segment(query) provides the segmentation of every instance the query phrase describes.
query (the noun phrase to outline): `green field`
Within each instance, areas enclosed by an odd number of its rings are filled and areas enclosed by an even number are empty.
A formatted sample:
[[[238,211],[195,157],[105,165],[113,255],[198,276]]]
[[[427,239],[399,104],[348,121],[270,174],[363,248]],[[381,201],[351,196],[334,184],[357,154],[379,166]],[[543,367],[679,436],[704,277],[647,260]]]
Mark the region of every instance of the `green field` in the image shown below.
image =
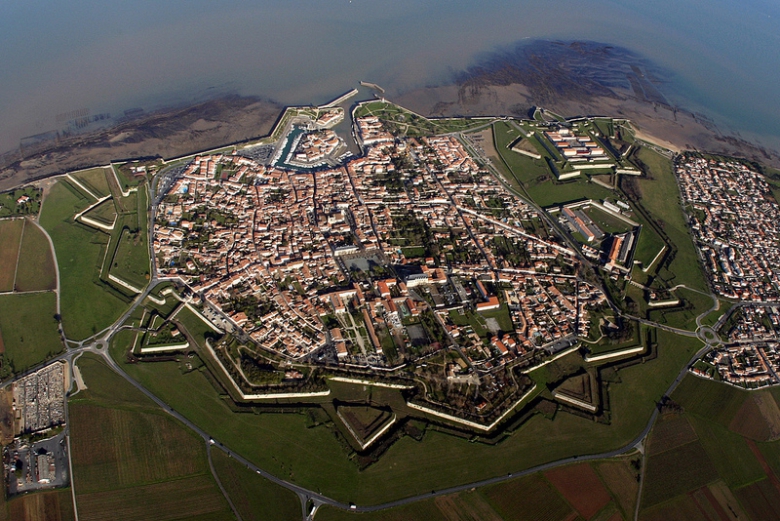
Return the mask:
[[[102,360],[92,355],[84,355],[77,362],[88,389],[80,391],[69,400],[73,474],[80,519],[201,519],[233,519],[232,514],[209,469],[204,440],[162,411],[153,402],[108,368]]]
[[[120,234],[117,247],[114,255],[113,262],[110,269],[110,273],[142,290],[148,283],[150,275],[148,259],[149,259],[148,248],[146,242],[146,234],[134,234],[125,228]]]
[[[640,203],[659,224],[676,250],[671,264],[658,272],[668,285],[684,284],[692,288],[704,291],[708,290],[699,262],[699,258],[693,243],[680,203],[680,196],[671,161],[650,149],[641,147],[636,155],[648,171],[648,175],[633,179],[639,190]]]
[[[91,192],[99,197],[104,197],[110,195],[110,191],[106,176],[107,169],[101,167],[91,169],[71,174],[71,176],[75,178]]]
[[[24,221],[19,219],[12,220],[0,220],[0,292],[13,291],[18,256],[22,232],[24,225]]]
[[[713,300],[709,295],[705,295],[685,288],[679,288],[673,292],[681,301],[681,305],[676,307],[649,311],[648,318],[656,322],[674,327],[693,331],[697,329],[696,318],[703,313],[710,309],[713,305]]]
[[[663,240],[651,226],[645,225],[641,230],[634,254],[634,258],[642,262],[642,268],[648,268],[665,245]]]
[[[62,320],[65,333],[71,339],[78,340],[86,338],[107,327],[117,319],[128,303],[127,299],[110,288],[99,279],[100,269],[103,263],[108,235],[75,222],[72,217],[89,205],[89,199],[76,190],[66,181],[61,181],[53,186],[46,199],[40,221],[51,237],[54,243],[60,270]]]
[[[148,196],[146,186],[140,186],[137,192],[133,192],[127,197],[120,197],[115,199],[116,207],[121,214],[113,231],[109,245],[111,260],[109,264],[103,270],[106,277],[109,273],[139,289],[144,289],[149,280],[150,274],[147,216]]]
[[[55,318],[56,310],[56,294],[52,292],[39,293],[0,295],[0,332],[5,351],[4,355],[3,374],[7,369],[15,373],[23,371],[62,351],[64,347],[58,332],[58,324]]]
[[[237,462],[220,451],[212,451],[212,459],[214,467],[221,482],[239,513],[244,521],[285,521],[299,518],[301,514],[301,504],[296,494],[258,475]]]
[[[702,446],[697,440],[661,453],[648,458],[642,497],[642,506],[646,508],[661,503],[674,497],[705,485],[718,479],[718,472]]]
[[[760,422],[777,421],[774,416],[766,417],[758,407],[751,407],[753,399],[771,400],[774,391],[759,391],[760,395],[688,375],[671,397],[680,407],[673,420],[662,419],[651,434],[642,504],[642,519],[665,519],[668,512],[692,498],[700,505],[704,502],[708,507],[716,499],[725,510],[731,505],[738,509],[743,507],[753,519],[776,519],[775,514],[769,512],[780,496],[767,477],[770,468],[775,474],[779,469],[780,441],[755,444],[731,429],[752,433],[761,433]],[[657,454],[653,453],[660,445],[674,439],[688,442]],[[693,490],[708,484],[713,494],[709,499],[700,491]],[[690,427],[695,430],[696,440],[691,442]],[[662,433],[663,440],[653,440],[657,433]],[[740,499],[741,506],[734,500],[733,495]],[[688,519],[678,516],[674,519]]]
[[[730,488],[743,486],[764,478],[765,474],[746,442],[744,438],[717,423],[691,415],[690,419],[710,459],[721,477]]]
[[[182,307],[173,320],[182,326],[196,344],[203,345],[208,334],[215,332],[202,319],[191,311],[186,307]]]
[[[726,427],[728,426],[745,400],[749,395],[749,391],[744,391],[716,382],[708,380],[703,380],[691,375],[687,375],[672,395],[672,398],[684,408],[686,412],[690,413],[702,418],[717,422]]]
[[[82,216],[93,219],[110,227],[114,222],[117,215],[114,203],[112,199],[107,199]]]
[[[306,417],[301,414],[243,414],[233,413],[200,370],[182,374],[177,363],[127,364],[125,370],[181,413],[225,444],[263,468],[279,476],[345,501],[372,504],[415,494],[422,490],[436,489],[507,473],[576,454],[596,453],[623,445],[640,432],[667,387],[700,344],[698,340],[678,337],[659,331],[659,357],[654,360],[619,371],[621,383],[609,383],[612,425],[605,425],[564,413],[558,414],[552,422],[537,414],[510,437],[496,446],[474,443],[435,431],[429,431],[420,443],[407,436],[395,443],[379,461],[361,472],[347,457],[329,429],[324,427],[306,428]]]
[[[26,222],[24,231],[16,277],[16,291],[22,292],[31,291],[52,290],[56,289],[56,268],[52,254],[50,244],[43,230],[33,222]]]
[[[521,521],[533,519],[544,519],[557,520],[566,518],[572,511],[572,507],[561,497],[558,491],[554,488],[540,475],[536,474],[522,479],[489,486],[483,489],[483,493],[500,514],[505,521]]]
[[[511,174],[508,180],[513,185],[522,187],[532,200],[543,208],[561,203],[585,199],[594,199],[599,200],[607,198],[613,195],[611,191],[582,177],[563,182],[554,181],[555,176],[549,169],[545,158],[554,159],[556,158],[540,145],[539,149],[543,156],[539,161],[510,150],[506,147],[522,135],[511,123],[500,121],[493,125],[494,132],[495,148],[504,164]]]

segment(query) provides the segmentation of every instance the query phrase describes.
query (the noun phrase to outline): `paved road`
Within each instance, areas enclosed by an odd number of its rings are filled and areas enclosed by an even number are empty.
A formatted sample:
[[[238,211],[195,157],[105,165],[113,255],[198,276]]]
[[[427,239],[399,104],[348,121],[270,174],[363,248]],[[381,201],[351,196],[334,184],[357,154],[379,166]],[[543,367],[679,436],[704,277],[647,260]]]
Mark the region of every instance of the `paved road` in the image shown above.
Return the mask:
[[[92,352],[101,356],[111,368],[168,413],[198,434],[209,446],[220,450],[246,467],[276,484],[294,492],[305,502],[310,499],[316,505],[328,505],[342,509],[349,509],[359,512],[371,512],[409,504],[425,499],[464,491],[474,488],[503,482],[572,463],[610,458],[631,452],[639,446],[648,435],[658,415],[658,409],[654,410],[643,430],[632,440],[622,447],[610,451],[593,454],[587,454],[570,457],[488,479],[481,480],[376,505],[365,506],[348,504],[331,498],[293,483],[283,480],[252,463],[217,440],[159,398],[130,376],[110,357],[106,348],[98,348],[93,345],[77,350]],[[668,388],[665,394],[670,395],[686,375],[689,366],[711,348],[706,345],[688,361]]]

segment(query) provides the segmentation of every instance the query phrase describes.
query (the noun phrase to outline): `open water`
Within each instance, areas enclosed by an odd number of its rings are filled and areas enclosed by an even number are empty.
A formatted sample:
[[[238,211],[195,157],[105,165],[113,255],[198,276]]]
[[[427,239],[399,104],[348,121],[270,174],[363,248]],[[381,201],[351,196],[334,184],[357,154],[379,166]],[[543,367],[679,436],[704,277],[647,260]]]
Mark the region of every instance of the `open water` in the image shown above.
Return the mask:
[[[326,102],[362,80],[377,82],[392,94],[447,81],[485,53],[524,39],[584,39],[622,46],[640,54],[674,74],[674,81],[663,93],[686,108],[705,112],[724,125],[777,142],[780,138],[780,3],[775,0],[504,0],[485,2],[458,0],[265,0],[222,2],[206,0],[126,0],[104,1],[3,0],[0,4],[0,152],[16,147],[22,137],[60,128],[88,109],[90,116],[109,111],[113,117],[137,106],[147,110],[196,101],[224,93],[259,95],[286,104]]]

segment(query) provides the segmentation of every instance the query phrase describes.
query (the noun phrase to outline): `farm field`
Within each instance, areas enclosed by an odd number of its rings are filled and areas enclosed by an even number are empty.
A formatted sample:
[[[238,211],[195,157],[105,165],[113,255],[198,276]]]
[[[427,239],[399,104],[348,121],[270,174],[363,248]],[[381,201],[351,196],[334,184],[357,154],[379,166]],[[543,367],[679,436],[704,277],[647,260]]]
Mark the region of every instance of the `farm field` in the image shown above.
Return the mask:
[[[541,475],[536,474],[528,477],[486,487],[481,491],[505,521],[544,520],[553,521],[567,519],[573,513],[572,508]]]
[[[51,237],[54,243],[60,270],[62,317],[64,331],[68,338],[78,340],[86,338],[109,326],[121,314],[128,302],[127,298],[103,283],[98,276],[104,259],[108,236],[102,232],[73,221],[73,216],[88,206],[92,200],[77,190],[66,181],[62,180],[51,188],[45,202],[40,221]]]
[[[73,508],[72,494],[70,488],[39,492],[15,498],[7,502],[8,512],[0,511],[0,520],[7,519],[14,521],[71,521],[75,519]]]
[[[0,292],[5,292],[12,291],[14,286],[15,274],[24,221],[21,219],[14,219],[12,220],[0,220]]]
[[[221,482],[239,513],[244,521],[285,521],[301,517],[301,504],[296,494],[275,484],[253,472],[218,450],[213,450],[212,457],[214,467]]]
[[[4,359],[12,372],[19,373],[62,351],[64,347],[58,332],[58,324],[55,318],[56,310],[56,294],[52,292],[43,293],[15,294],[0,295],[0,332],[4,349]],[[32,323],[36,327],[29,327]]]
[[[766,437],[778,416],[772,390],[752,393],[688,375],[672,396],[673,400],[682,407],[682,411],[661,419],[651,432],[640,519],[647,520],[676,519],[731,520],[744,519],[761,520],[777,519],[780,514],[777,505],[780,500],[777,477],[779,469],[780,441],[757,443],[743,436]],[[662,450],[665,443],[670,448]]]
[[[98,357],[83,355],[77,363],[88,388],[69,399],[74,480],[80,520],[123,519],[196,519],[202,516],[212,519],[233,519],[232,514],[208,467],[205,444],[202,439],[162,411],[150,400],[112,371]]]
[[[592,467],[588,463],[554,469],[546,472],[543,475],[554,485],[563,496],[585,519],[589,519],[611,502],[611,496]]]
[[[753,521],[772,521],[780,519],[780,491],[767,479],[761,481],[735,491],[736,496],[742,504],[746,512]]]
[[[16,292],[51,290],[56,289],[56,268],[52,254],[50,244],[43,230],[33,222],[29,221],[25,223],[16,276]]]
[[[710,483],[718,479],[718,472],[699,441],[694,441],[648,458],[642,497],[642,508],[647,508]]]
[[[347,459],[347,455],[327,427],[305,428],[306,416],[299,414],[238,414],[233,412],[200,370],[182,374],[177,363],[167,362],[125,365],[125,370],[158,396],[229,447],[270,472],[338,499],[363,504],[374,504],[415,494],[419,491],[446,487],[507,473],[575,454],[594,453],[622,446],[640,432],[669,383],[699,344],[697,340],[686,339],[659,332],[659,356],[655,360],[620,370],[621,384],[610,384],[612,424],[608,426],[565,413],[559,414],[552,421],[535,414],[510,437],[495,446],[470,442],[430,429],[420,443],[406,436],[394,444],[377,462],[361,472]]]
[[[721,424],[725,426],[729,425],[750,393],[742,390],[713,381],[697,378],[691,375],[687,375],[674,392],[671,397],[684,408],[686,412]]]
[[[486,486],[455,494],[420,500],[412,504],[372,513],[354,513],[325,506],[318,511],[316,519],[330,521],[347,520],[390,521],[414,519],[460,521],[546,520],[591,519],[602,521],[628,519],[632,516],[624,516],[600,479],[616,484],[627,478],[636,485],[636,479],[631,474],[625,475],[620,469],[626,468],[625,461],[611,460],[597,464],[604,469],[601,479],[589,464],[577,464],[563,467],[494,485]],[[576,482],[570,479],[579,475],[587,476],[584,485],[577,490]],[[570,501],[577,494],[580,508],[579,517]],[[637,488],[636,486],[625,497],[631,502],[635,501]],[[596,495],[596,500],[587,496],[589,491],[600,489]],[[560,492],[564,487],[572,496]],[[562,486],[555,490],[555,481]],[[550,473],[555,480],[550,483]]]
[[[610,491],[616,503],[622,511],[625,519],[632,519],[635,508],[639,490],[637,468],[633,468],[631,462],[628,458],[623,458],[593,464],[602,480]]]
[[[765,474],[744,438],[717,423],[693,416],[690,420],[697,432],[700,440],[717,471],[729,487],[738,487],[763,478]]]

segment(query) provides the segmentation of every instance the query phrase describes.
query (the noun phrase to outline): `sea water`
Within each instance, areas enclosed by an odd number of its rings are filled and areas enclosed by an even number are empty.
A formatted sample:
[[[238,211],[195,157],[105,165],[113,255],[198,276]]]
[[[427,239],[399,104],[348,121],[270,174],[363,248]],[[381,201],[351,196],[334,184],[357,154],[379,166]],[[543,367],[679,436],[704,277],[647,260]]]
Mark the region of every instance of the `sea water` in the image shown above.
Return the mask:
[[[528,0],[477,2],[462,0],[265,0],[226,2],[199,0],[136,0],[98,1],[6,0],[0,3],[0,152],[16,147],[24,136],[55,130],[76,114],[110,112],[113,117],[137,106],[147,110],[197,101],[221,94],[234,93],[262,96],[284,104],[323,103],[355,85],[358,80],[377,82],[392,94],[449,81],[456,72],[473,64],[479,55],[524,39],[582,39],[622,46],[640,54],[673,73],[675,80],[663,93],[686,108],[704,112],[728,128],[780,140],[780,3],[769,0]]]

